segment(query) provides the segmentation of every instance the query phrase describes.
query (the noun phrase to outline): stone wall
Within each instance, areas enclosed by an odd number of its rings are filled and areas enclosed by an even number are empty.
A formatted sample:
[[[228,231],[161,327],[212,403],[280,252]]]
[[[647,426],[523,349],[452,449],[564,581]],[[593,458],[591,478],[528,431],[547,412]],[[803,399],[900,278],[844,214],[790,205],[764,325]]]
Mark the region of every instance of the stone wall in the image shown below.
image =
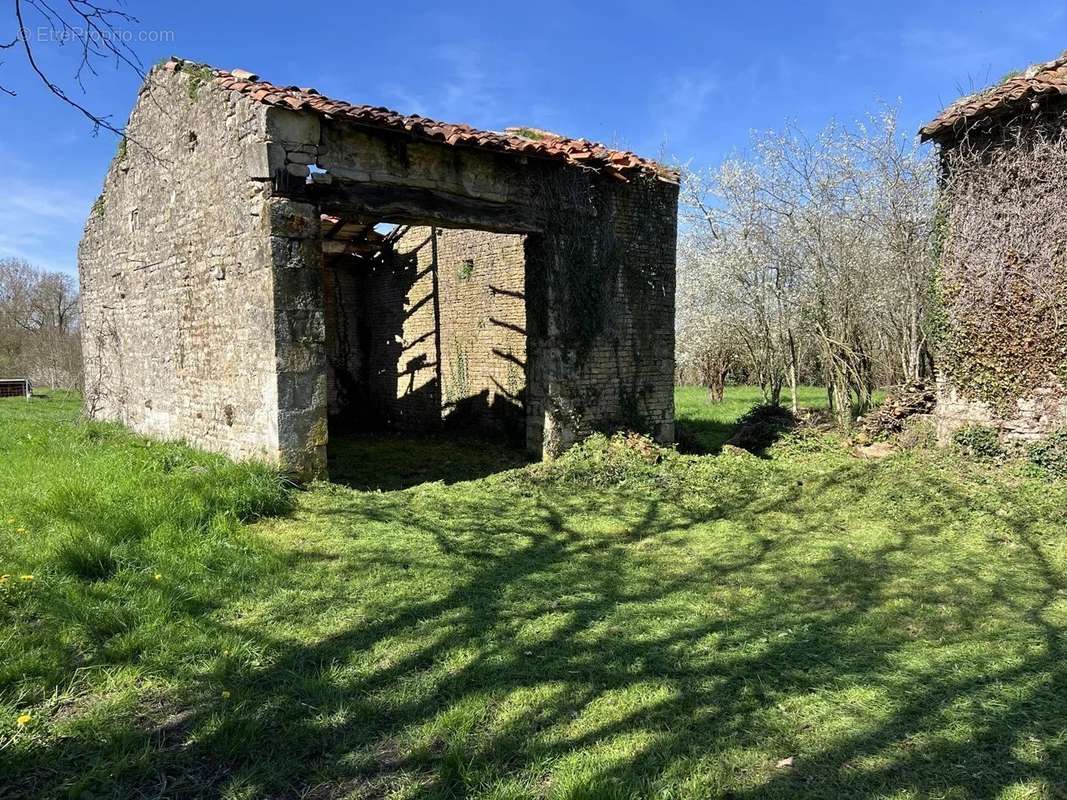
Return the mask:
[[[296,149],[297,157],[276,162],[278,171],[300,170],[305,153],[314,152],[317,170],[311,193],[329,214],[373,216],[403,223],[437,218],[448,224],[506,233],[525,233],[527,319],[526,356],[527,447],[533,452],[557,453],[590,431],[627,426],[647,431],[663,442],[673,441],[674,264],[678,186],[643,175],[622,183],[594,172],[458,149],[446,154],[441,146],[348,128],[333,122],[321,122],[317,141]],[[420,362],[414,349],[407,387],[414,391],[433,382],[430,353]],[[305,190],[298,186],[288,188],[298,196]],[[407,345],[416,338],[404,335]]]
[[[268,204],[273,286],[273,309],[278,411],[277,445],[280,462],[299,476],[320,477],[326,474],[326,448],[328,437],[328,405],[323,258],[320,215],[316,205],[273,196]],[[268,118],[268,137],[276,136]]]
[[[941,224],[939,230],[939,286],[943,317],[938,344],[939,396],[936,416],[940,441],[948,441],[953,431],[965,425],[987,425],[997,428],[1004,440],[1029,441],[1067,425],[1067,398],[1063,378],[1067,371],[1067,332],[1062,321],[1067,310],[1067,276],[1063,262],[1063,242],[1067,234],[1067,219],[1062,212],[1067,198],[1067,147],[1063,135],[1067,120],[1067,102],[1058,97],[1034,111],[984,120],[967,130],[957,131],[961,138],[942,140]]]
[[[129,142],[116,154],[100,197],[90,214],[79,250],[87,410],[98,418],[121,422],[139,432],[160,438],[179,439],[236,457],[277,458],[278,403],[275,358],[274,286],[266,205],[269,192],[263,110],[205,85],[154,70],[128,123]]]
[[[674,441],[674,314],[677,187],[656,180],[636,180],[620,185],[600,179],[592,189],[592,214],[553,222],[545,234],[530,236],[527,241],[528,349],[528,448],[557,454],[578,439],[594,431],[628,428],[650,433],[658,442],[669,443]]]
[[[1023,443],[1038,439],[1054,430],[1067,428],[1067,393],[1056,378],[1050,377],[1049,385],[1035,390],[1030,396],[1016,400],[1011,411],[996,410],[988,403],[967,398],[961,395],[948,379],[941,375],[938,381],[938,399],[934,414],[938,440],[942,444],[950,443],[953,432],[965,426],[978,425],[994,427],[1006,441]]]
[[[128,141],[112,162],[101,197],[92,209],[79,250],[87,411],[97,418],[118,421],[145,435],[182,441],[237,458],[257,458],[280,464],[299,477],[325,474],[326,418],[325,330],[319,209],[310,204],[275,194],[276,161],[309,136],[309,121],[291,115],[276,117],[243,96],[219,89],[200,73],[157,68],[151,72],[128,123]]]

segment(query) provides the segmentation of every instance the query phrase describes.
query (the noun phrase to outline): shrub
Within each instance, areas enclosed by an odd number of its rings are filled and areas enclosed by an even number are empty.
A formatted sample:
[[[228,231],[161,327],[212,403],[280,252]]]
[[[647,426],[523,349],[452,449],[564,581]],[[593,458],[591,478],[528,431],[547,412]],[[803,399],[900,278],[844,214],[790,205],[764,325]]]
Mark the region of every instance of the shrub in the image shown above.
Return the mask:
[[[1026,452],[1029,461],[1051,476],[1058,478],[1067,478],[1067,428],[1053,433],[1042,439],[1027,445]]]
[[[904,422],[903,427],[897,438],[897,443],[900,448],[905,450],[924,449],[930,449],[936,446],[937,442],[936,429],[934,422],[928,415],[917,415],[907,418]]]
[[[797,428],[784,434],[776,444],[775,453],[792,456],[836,454],[845,454],[850,451],[846,441],[834,431],[828,431],[816,426],[802,425]]]
[[[1005,449],[1001,443],[997,430],[991,426],[981,425],[970,425],[959,429],[952,435],[952,442],[965,456],[979,461],[994,462],[1002,460],[1007,454]]]
[[[535,480],[567,482],[585,486],[611,487],[631,483],[644,483],[662,481],[665,475],[656,467],[666,460],[678,456],[675,450],[660,446],[644,435],[631,432],[621,432],[610,436],[596,434],[575,445],[557,459],[532,466],[530,470]]]

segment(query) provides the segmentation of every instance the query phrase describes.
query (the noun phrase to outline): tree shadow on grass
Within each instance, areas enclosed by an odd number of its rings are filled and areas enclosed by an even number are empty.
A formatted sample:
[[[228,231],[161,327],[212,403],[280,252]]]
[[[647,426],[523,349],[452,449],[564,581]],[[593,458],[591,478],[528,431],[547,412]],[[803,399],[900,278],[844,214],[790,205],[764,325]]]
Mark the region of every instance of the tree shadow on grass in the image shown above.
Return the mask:
[[[875,493],[878,464],[848,463],[818,476],[778,483],[772,492],[757,483],[703,504],[682,492],[623,489],[578,494],[501,480],[483,494],[354,495],[330,504],[328,525],[352,529],[351,550],[326,555],[310,540],[291,566],[330,555],[336,571],[353,573],[353,585],[288,597],[272,611],[288,617],[337,614],[335,630],[312,643],[292,644],[266,621],[254,630],[269,658],[265,664],[238,663],[205,682],[178,747],[153,743],[150,761],[119,778],[119,796],[382,797],[403,789],[408,797],[474,797],[645,798],[671,786],[674,796],[790,797],[995,796],[1024,781],[1053,796],[1067,788],[1067,752],[1062,723],[1067,707],[1061,628],[1050,619],[1064,592],[1064,579],[1047,555],[1047,524],[1003,490],[1004,526],[1019,568],[996,569],[969,557],[946,559],[950,574],[924,573],[922,556],[942,548],[973,500],[953,484],[899,474],[897,490],[912,497],[907,507]],[[99,745],[83,737],[39,758],[86,766],[100,755]],[[885,527],[877,541],[856,537],[848,526],[854,509],[863,509]],[[1014,641],[981,632],[998,620],[1011,621]],[[408,580],[436,570],[449,574],[448,581]],[[378,532],[400,528],[403,542],[381,541]],[[1003,660],[981,648],[999,644],[1012,654]],[[220,700],[215,685],[226,685],[233,698]],[[694,537],[721,536],[710,548]],[[351,592],[368,593],[355,607]]]
[[[503,437],[494,438],[482,435],[447,432],[429,433],[390,433],[356,434],[332,438],[328,448],[330,481],[363,491],[390,491],[403,489],[429,482],[442,481],[447,484],[472,480],[525,465],[531,461],[524,450]]]
[[[690,417],[690,418],[676,420],[676,434],[678,441],[678,448],[680,452],[697,455],[706,454],[717,454],[721,452],[723,446],[736,432],[738,425],[736,421],[725,422],[717,420]]]

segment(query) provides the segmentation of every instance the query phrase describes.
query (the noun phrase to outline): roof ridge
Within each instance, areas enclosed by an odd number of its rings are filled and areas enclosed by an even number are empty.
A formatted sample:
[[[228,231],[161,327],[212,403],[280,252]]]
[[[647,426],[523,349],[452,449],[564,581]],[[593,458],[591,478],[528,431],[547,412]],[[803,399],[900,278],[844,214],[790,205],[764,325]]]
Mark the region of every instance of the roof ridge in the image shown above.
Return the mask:
[[[214,83],[221,88],[238,92],[255,102],[342,119],[364,126],[403,131],[413,136],[456,146],[465,146],[559,161],[583,169],[592,169],[624,182],[633,174],[644,174],[675,185],[680,178],[677,171],[651,159],[584,139],[576,139],[530,127],[506,128],[504,132],[480,130],[464,123],[446,123],[416,114],[406,115],[383,106],[370,106],[327,97],[312,88],[282,87],[264,80],[257,74],[244,69],[224,70],[173,56],[159,66],[170,72],[183,71],[187,66],[211,70]],[[538,136],[521,135],[530,131]]]
[[[923,140],[945,136],[962,123],[969,123],[1026,103],[1032,108],[1037,108],[1043,95],[1067,95],[1067,49],[1060,56],[1053,60],[1031,64],[1024,71],[1009,76],[999,82],[978,91],[961,97],[949,104],[932,120],[921,128],[919,132]]]

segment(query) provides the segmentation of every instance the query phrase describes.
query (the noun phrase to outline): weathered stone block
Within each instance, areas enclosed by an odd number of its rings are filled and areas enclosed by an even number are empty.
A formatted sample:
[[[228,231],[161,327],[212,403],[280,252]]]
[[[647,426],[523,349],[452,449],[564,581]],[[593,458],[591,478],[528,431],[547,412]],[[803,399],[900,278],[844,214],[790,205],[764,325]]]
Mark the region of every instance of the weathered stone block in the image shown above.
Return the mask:
[[[315,163],[316,159],[315,155],[309,152],[297,151],[289,151],[287,154],[287,161],[293,164],[304,165],[310,165]]]
[[[279,371],[278,378],[278,401],[281,406],[288,409],[312,409],[319,410],[325,406],[327,386],[325,378],[320,368],[322,364],[315,364],[302,371]]]
[[[320,215],[316,207],[310,203],[296,201],[285,198],[273,198],[268,202],[269,220],[272,235],[277,237],[294,238],[309,238],[318,237],[320,232]]]
[[[270,159],[269,147],[266,142],[253,140],[247,142],[242,151],[242,160],[246,175],[252,180],[267,180],[274,174]]]
[[[291,308],[276,310],[276,340],[279,344],[284,343],[322,343],[325,337],[324,313],[321,309],[321,297],[316,308]]]
[[[323,368],[325,364],[324,346],[320,343],[295,342],[277,343],[275,350],[275,363],[277,372],[301,372]]]
[[[320,138],[320,126],[319,119],[316,115],[294,112],[279,108],[271,108],[266,115],[266,134],[269,139],[274,142],[284,143],[288,149],[294,149],[302,145],[318,146]]]

